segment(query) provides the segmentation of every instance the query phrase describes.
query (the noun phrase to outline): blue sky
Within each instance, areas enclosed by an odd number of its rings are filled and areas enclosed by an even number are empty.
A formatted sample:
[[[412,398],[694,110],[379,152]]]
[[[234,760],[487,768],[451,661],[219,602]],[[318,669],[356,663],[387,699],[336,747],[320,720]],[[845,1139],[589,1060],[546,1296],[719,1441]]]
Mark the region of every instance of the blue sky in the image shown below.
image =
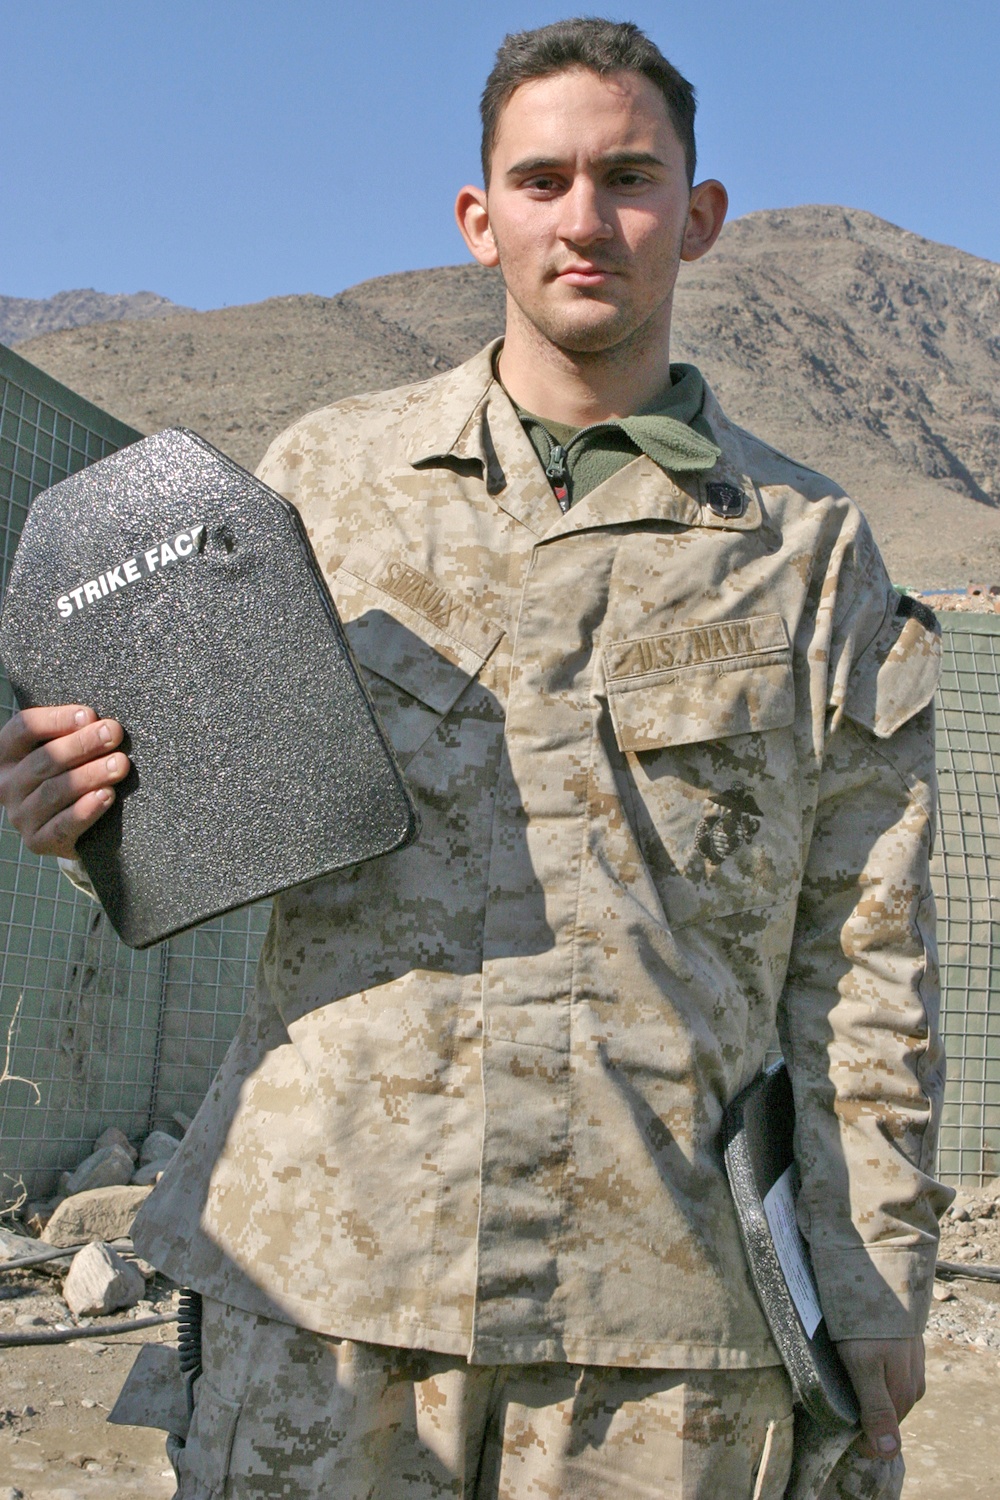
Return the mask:
[[[465,180],[478,180],[478,93],[502,34],[574,13],[570,6],[533,0],[353,0],[159,0],[0,0],[0,294],[39,297],[80,285],[107,291],[150,289],[201,309],[299,291],[330,294],[369,276],[467,259],[450,214],[455,191]],[[700,175],[720,176],[730,189],[733,213],[818,201],[864,208],[921,234],[1000,262],[1000,7],[995,0],[841,0],[756,3],[752,0],[639,0],[625,7],[588,8],[641,24],[699,90]]]

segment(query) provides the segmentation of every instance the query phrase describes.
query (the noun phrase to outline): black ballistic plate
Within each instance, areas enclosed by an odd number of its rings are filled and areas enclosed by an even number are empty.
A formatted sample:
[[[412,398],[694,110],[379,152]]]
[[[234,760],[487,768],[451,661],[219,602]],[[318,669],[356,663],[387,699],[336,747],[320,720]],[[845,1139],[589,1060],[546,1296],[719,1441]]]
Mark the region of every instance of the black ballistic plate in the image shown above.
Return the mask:
[[[765,1211],[764,1197],[793,1163],[794,1104],[790,1079],[784,1063],[779,1063],[759,1075],[727,1108],[723,1129],[726,1166],[752,1280],[778,1350],[789,1374],[796,1400],[822,1429],[857,1425],[860,1412],[853,1388],[823,1320],[809,1337],[785,1277]],[[801,1248],[806,1260],[809,1256],[803,1242]]]
[[[78,852],[114,928],[127,944],[140,949],[220,913],[404,846],[416,833],[415,812],[346,642],[335,608],[299,517],[292,506],[195,434],[175,428],[128,446],[38,495],[29,512],[9,580],[0,629],[0,652],[21,707],[68,702],[83,703],[123,724],[132,767],[111,809],[78,842]]]

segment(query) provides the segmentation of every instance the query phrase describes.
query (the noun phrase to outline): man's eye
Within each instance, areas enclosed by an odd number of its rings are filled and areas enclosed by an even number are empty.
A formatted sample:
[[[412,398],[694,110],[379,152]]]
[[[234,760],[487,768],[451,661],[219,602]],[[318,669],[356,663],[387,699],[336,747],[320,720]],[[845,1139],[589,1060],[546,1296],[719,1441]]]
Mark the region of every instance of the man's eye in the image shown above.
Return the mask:
[[[547,176],[533,177],[525,181],[524,186],[530,189],[545,192],[549,192],[557,190],[559,186],[557,179]]]
[[[627,171],[616,174],[612,180],[617,185],[625,187],[633,187],[644,186],[649,182],[649,178],[643,173],[636,171]]]

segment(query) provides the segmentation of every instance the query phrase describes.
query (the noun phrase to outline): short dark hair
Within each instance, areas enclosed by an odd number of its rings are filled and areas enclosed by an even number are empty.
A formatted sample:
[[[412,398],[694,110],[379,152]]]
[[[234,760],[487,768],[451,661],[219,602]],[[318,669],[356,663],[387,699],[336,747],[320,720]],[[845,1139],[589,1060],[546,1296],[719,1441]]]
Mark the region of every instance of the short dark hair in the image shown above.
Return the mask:
[[[480,101],[482,124],[482,162],[485,185],[489,185],[492,155],[502,112],[516,89],[525,83],[576,68],[587,69],[601,76],[618,71],[639,74],[649,79],[661,92],[671,122],[684,149],[689,185],[694,181],[696,158],[694,127],[696,100],[694,88],[635,24],[581,16],[531,30],[508,34],[499,48]]]

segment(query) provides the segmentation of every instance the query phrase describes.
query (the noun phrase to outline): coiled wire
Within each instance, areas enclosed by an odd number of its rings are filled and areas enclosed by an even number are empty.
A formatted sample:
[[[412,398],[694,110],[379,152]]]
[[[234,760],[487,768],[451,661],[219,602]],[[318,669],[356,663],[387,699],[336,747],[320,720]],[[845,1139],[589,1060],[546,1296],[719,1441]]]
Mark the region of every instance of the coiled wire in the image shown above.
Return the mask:
[[[194,1384],[202,1372],[202,1296],[196,1290],[181,1289],[178,1300],[178,1351],[180,1367],[185,1384],[189,1419],[193,1413],[194,1401]]]

